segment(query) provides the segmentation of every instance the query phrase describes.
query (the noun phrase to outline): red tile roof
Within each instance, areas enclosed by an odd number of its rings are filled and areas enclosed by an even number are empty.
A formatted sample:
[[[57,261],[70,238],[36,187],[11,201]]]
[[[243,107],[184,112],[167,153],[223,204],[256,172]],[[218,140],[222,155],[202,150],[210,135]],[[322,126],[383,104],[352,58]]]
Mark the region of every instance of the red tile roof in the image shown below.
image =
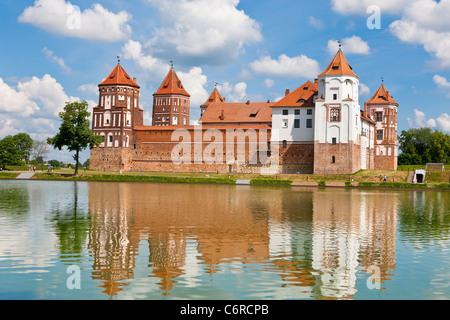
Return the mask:
[[[366,104],[393,104],[398,106],[398,104],[393,98],[390,94],[389,92],[384,85],[383,83],[380,87],[372,97],[369,101],[366,102]]]
[[[361,118],[367,121],[372,124],[376,125],[376,123],[370,118],[366,115],[364,111],[361,110],[360,112],[361,114]]]
[[[336,55],[328,66],[319,76],[319,77],[327,75],[346,75],[355,76],[359,78],[353,71],[352,67],[350,66],[343,53],[341,49],[340,48]]]
[[[314,100],[314,96],[318,94],[318,84],[308,81],[276,103],[272,106],[273,108],[278,107],[314,107],[315,105]]]
[[[226,103],[216,102],[215,103],[211,103],[205,111],[200,121],[203,125],[214,124],[225,124],[252,123],[264,123],[271,124],[272,120],[272,113],[271,106],[275,103],[271,102]]]
[[[99,86],[108,85],[125,85],[140,88],[140,86],[133,80],[119,63],[113,70],[109,75],[103,82],[99,84]]]
[[[189,97],[190,97],[189,93],[187,93],[173,68],[171,68],[161,85],[157,92],[154,93],[154,95],[165,95],[176,94],[183,95]]]
[[[225,100],[221,95],[217,89],[218,88],[215,88],[209,97],[202,106],[207,106],[212,103],[224,103],[225,101]]]

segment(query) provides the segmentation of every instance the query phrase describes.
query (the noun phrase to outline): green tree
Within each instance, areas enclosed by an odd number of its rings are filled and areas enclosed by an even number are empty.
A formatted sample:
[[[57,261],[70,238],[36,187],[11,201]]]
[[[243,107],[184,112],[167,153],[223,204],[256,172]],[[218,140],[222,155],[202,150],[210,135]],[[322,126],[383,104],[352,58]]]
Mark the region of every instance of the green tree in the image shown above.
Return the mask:
[[[88,147],[91,149],[103,142],[103,137],[94,135],[90,128],[90,124],[89,120],[90,114],[88,111],[88,104],[86,101],[78,102],[67,103],[63,112],[58,113],[62,122],[60,126],[59,131],[55,137],[47,139],[47,143],[60,150],[65,146],[70,151],[76,153],[73,157],[76,162],[75,171],[75,175],[78,175],[79,161],[79,156],[80,152]]]
[[[399,138],[399,148],[402,152],[398,158],[398,163],[401,165],[423,165],[430,162],[449,163],[450,159],[450,136],[438,130],[434,131],[430,128],[421,128],[419,129],[410,129],[402,132]]]
[[[57,160],[50,160],[49,162],[50,166],[54,167],[52,168],[57,168],[62,167],[62,163],[61,163]]]
[[[18,150],[19,156],[23,161],[28,162],[29,160],[30,154],[33,147],[34,142],[33,140],[28,134],[24,133],[20,133],[13,136],[14,140]]]
[[[440,163],[450,163],[450,135],[444,133],[440,131],[434,131],[431,137],[430,144],[430,150],[429,152],[433,162]]]
[[[13,136],[10,135],[5,137],[4,139],[0,140],[0,163],[3,168],[7,165],[23,165],[24,163],[29,161],[30,154],[33,144],[33,140],[28,134],[24,133],[20,133]]]
[[[4,170],[6,165],[20,165],[21,163],[21,159],[19,154],[19,150],[16,145],[13,136],[6,136],[4,139],[0,140],[0,164]]]

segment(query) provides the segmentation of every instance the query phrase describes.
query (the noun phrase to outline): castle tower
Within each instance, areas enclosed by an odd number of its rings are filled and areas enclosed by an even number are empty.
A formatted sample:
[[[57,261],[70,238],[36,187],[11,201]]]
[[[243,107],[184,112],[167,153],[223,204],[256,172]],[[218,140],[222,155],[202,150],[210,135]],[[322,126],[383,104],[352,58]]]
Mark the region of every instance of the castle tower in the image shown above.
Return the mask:
[[[130,148],[133,142],[133,128],[143,125],[143,110],[139,108],[139,98],[140,86],[136,83],[136,79],[132,79],[119,62],[106,79],[99,84],[99,105],[93,109],[92,127],[93,133],[104,137],[104,143],[91,151],[91,167],[115,170],[124,169],[126,165],[121,155],[124,148]]]
[[[318,77],[318,97],[315,104],[314,147],[314,173],[319,174],[351,174],[361,169],[361,118],[359,102],[359,77],[356,75],[346,59],[340,47],[339,50],[328,66]]]
[[[366,102],[365,107],[366,112],[376,124],[375,135],[375,169],[384,170],[397,170],[398,149],[397,126],[398,103],[392,97],[386,88],[383,83],[370,100]]]
[[[176,73],[172,67],[157,92],[154,93],[153,108],[153,126],[189,126],[190,122],[190,96],[184,88]]]
[[[221,95],[216,86],[211,94],[207,100],[200,106],[201,110],[201,116],[203,115],[207,108],[211,103],[225,103],[225,100]]]

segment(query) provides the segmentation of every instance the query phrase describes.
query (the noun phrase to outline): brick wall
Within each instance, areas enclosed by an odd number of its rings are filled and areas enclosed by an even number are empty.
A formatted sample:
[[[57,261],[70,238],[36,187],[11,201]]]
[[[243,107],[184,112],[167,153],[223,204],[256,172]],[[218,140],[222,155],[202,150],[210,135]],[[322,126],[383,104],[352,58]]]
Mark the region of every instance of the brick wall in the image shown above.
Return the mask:
[[[351,174],[360,170],[361,158],[361,146],[352,143],[331,145],[333,144],[315,142],[314,149],[314,174]],[[334,164],[333,161],[333,156],[334,158]]]

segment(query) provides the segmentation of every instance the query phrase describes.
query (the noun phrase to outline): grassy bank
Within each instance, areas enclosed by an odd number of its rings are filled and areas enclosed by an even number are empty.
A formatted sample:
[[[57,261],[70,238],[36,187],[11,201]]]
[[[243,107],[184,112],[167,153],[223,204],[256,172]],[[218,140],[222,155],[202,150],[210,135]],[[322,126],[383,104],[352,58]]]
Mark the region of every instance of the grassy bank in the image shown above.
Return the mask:
[[[285,186],[296,185],[325,187],[372,188],[415,189],[433,189],[450,190],[450,171],[438,172],[428,172],[426,179],[428,184],[410,184],[406,183],[409,172],[401,171],[392,172],[375,170],[366,170],[360,171],[354,174],[344,175],[289,175],[287,174],[268,176],[253,174],[223,174],[201,173],[166,172],[124,172],[121,174],[118,172],[105,172],[99,171],[81,170],[78,176],[73,176],[73,170],[60,170],[53,173],[37,172],[32,179],[37,180],[87,181],[146,182],[189,183],[218,184],[235,184],[237,180],[250,180],[251,185],[264,185]],[[0,179],[15,179],[20,174],[16,172],[0,172]],[[386,182],[379,180],[386,175],[387,179]]]
[[[0,172],[0,179],[16,179],[19,175],[19,173],[9,172]]]
[[[223,184],[235,184],[235,180],[220,178],[202,178],[167,176],[159,176],[137,175],[104,174],[83,174],[76,176],[61,176],[61,174],[49,173],[38,173],[31,179],[36,180],[56,180],[79,181],[100,181],[123,182],[159,182],[182,183],[205,183],[212,184],[210,183]]]

